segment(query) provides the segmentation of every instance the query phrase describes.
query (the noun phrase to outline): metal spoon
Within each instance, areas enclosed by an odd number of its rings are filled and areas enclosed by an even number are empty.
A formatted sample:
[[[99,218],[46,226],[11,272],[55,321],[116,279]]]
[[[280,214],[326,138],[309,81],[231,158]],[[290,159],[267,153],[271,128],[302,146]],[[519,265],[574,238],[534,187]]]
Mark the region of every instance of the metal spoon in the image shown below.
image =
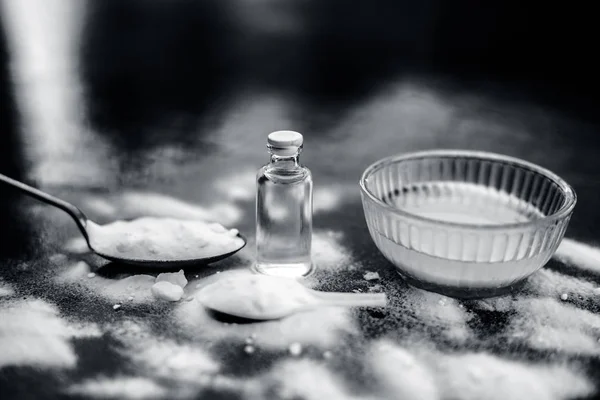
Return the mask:
[[[176,260],[164,260],[133,258],[129,258],[102,253],[95,250],[92,246],[94,232],[98,229],[88,229],[93,224],[96,228],[101,226],[88,219],[84,213],[74,205],[35,188],[1,174],[0,175],[0,182],[17,189],[23,193],[36,199],[58,208],[66,212],[75,222],[85,239],[90,250],[102,257],[110,261],[146,267],[154,267],[173,268],[195,264],[206,264],[218,261],[228,257],[234,254],[243,248],[246,244],[246,240],[242,235],[237,234],[243,241],[243,245],[239,248],[233,251],[226,253],[208,257],[192,259]]]
[[[270,320],[279,319],[297,313],[325,306],[362,307],[385,307],[387,302],[385,293],[351,293],[323,292],[310,289],[294,279],[232,271],[228,274],[217,279],[213,282],[201,287],[194,296],[204,307],[220,313],[251,320]]]

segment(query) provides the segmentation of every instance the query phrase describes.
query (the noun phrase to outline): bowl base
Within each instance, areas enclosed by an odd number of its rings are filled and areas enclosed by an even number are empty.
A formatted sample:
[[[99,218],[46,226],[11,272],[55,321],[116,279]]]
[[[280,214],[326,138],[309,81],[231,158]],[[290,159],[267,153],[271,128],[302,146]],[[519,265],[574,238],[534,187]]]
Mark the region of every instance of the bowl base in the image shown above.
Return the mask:
[[[475,299],[495,297],[509,294],[522,288],[526,282],[526,278],[511,285],[495,288],[459,288],[454,286],[442,285],[416,279],[406,275],[396,269],[396,271],[402,279],[412,286],[428,291],[444,295],[450,297],[462,299]]]

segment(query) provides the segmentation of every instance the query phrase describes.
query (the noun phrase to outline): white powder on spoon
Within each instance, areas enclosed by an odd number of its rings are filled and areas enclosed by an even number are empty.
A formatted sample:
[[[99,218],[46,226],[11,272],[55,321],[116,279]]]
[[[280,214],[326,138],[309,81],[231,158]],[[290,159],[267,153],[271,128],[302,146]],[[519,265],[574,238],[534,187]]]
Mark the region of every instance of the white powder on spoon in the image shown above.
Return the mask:
[[[195,296],[204,306],[228,314],[246,318],[265,319],[274,319],[286,316],[309,304],[317,302],[316,298],[301,284],[294,280],[263,275],[243,274],[229,274],[202,288]]]
[[[100,226],[91,222],[88,224],[91,246],[98,252],[113,258],[158,261],[171,261],[201,259],[228,253],[238,250],[244,245],[244,241],[239,237],[237,229],[227,229],[220,224],[194,220],[182,220],[170,218],[164,218],[145,217],[129,221],[116,221],[109,224]]]
[[[197,290],[187,294],[194,296],[194,300],[187,302],[180,302],[175,310],[174,320],[184,334],[190,338],[197,340],[217,341],[226,340],[237,340],[243,345],[248,337],[252,337],[254,346],[267,349],[287,351],[290,344],[297,342],[303,345],[311,345],[326,350],[332,349],[340,344],[340,337],[356,333],[356,327],[349,309],[338,307],[323,307],[291,315],[283,319],[250,324],[227,325],[214,319],[197,299],[199,291],[204,287],[223,277],[233,274],[251,274],[249,270],[228,271],[202,279],[199,283],[194,282],[191,286]]]

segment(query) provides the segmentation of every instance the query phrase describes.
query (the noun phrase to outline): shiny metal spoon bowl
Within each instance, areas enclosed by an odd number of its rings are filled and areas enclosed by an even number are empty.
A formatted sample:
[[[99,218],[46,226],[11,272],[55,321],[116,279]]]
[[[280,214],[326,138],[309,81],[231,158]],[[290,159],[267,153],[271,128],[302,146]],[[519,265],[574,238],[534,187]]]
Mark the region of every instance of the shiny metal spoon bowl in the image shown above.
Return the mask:
[[[164,260],[133,258],[119,257],[101,252],[95,250],[92,245],[93,240],[93,231],[89,229],[89,225],[93,223],[79,208],[70,203],[4,175],[0,174],[0,182],[16,189],[27,195],[64,211],[73,219],[84,237],[89,248],[96,254],[110,261],[143,267],[153,267],[169,269],[197,264],[207,264],[222,260],[235,254],[245,246],[248,241],[240,234],[237,236],[243,240],[243,245],[237,249],[230,252],[202,258],[175,260]]]

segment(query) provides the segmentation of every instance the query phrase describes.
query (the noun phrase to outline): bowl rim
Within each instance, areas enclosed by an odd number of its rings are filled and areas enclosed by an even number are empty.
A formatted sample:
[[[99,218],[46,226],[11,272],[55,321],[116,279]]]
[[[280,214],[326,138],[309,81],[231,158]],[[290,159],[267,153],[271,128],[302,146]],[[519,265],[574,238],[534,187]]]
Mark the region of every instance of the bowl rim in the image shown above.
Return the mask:
[[[368,197],[378,206],[396,215],[435,225],[454,228],[469,229],[501,230],[530,227],[532,225],[546,224],[563,219],[572,213],[577,201],[577,197],[573,188],[562,178],[548,169],[516,157],[485,151],[454,149],[436,149],[430,150],[402,153],[383,158],[369,165],[364,171],[359,182],[361,190]],[[560,187],[566,198],[565,204],[556,212],[538,219],[507,224],[472,224],[439,220],[418,215],[391,206],[379,199],[366,188],[366,180],[375,172],[386,166],[397,162],[415,159],[431,158],[433,157],[461,157],[510,163],[527,168],[550,179]]]

